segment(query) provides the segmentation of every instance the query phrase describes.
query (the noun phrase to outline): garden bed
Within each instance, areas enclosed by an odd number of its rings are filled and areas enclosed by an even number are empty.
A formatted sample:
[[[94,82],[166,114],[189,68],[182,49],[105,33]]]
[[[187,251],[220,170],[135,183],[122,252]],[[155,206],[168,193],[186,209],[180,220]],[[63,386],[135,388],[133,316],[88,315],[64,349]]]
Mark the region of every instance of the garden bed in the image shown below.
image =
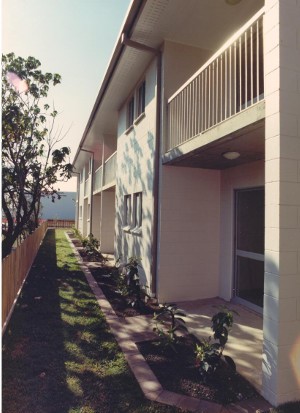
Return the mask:
[[[162,346],[159,340],[146,341],[137,344],[140,351],[158,379],[164,389],[177,393],[192,397],[217,403],[224,405],[237,402],[259,396],[254,387],[240,375],[229,367],[226,363],[221,361],[220,365],[213,375],[204,382],[196,365],[195,349],[196,347],[196,339],[193,335],[189,335],[180,337],[175,353],[171,347]],[[93,276],[117,315],[122,318],[159,313],[161,309],[155,300],[149,299],[142,308],[135,308],[128,303],[128,299],[118,292],[118,286],[114,272],[117,271],[116,267],[110,266],[106,262],[102,262],[102,264],[94,268],[89,268]],[[84,260],[86,261],[84,254],[79,241],[71,237],[73,243]]]
[[[146,341],[138,344],[139,349],[161,384],[165,389],[171,391],[193,397],[218,403],[225,405],[231,403],[237,402],[254,397],[259,397],[258,393],[250,383],[223,362],[210,379],[205,384],[201,379],[200,374],[196,366],[194,353],[195,343],[193,336],[187,336],[180,339],[176,353],[169,347],[162,347],[158,341]]]
[[[132,317],[142,315],[153,314],[160,311],[159,307],[156,303],[156,300],[149,299],[141,309],[133,307],[129,304],[124,296],[117,292],[117,286],[112,277],[107,276],[112,272],[113,268],[108,266],[104,266],[94,269],[90,268],[90,271],[105,295],[107,299],[110,303],[116,314],[120,317]]]

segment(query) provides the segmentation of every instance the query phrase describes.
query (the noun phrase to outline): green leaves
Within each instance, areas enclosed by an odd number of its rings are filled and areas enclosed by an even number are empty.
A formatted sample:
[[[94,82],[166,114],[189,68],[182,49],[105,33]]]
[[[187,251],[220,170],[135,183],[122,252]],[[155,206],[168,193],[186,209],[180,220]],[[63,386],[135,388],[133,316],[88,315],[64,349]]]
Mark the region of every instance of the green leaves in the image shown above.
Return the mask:
[[[212,316],[212,329],[214,333],[214,339],[218,341],[211,343],[211,336],[207,339],[202,339],[199,344],[196,345],[196,362],[199,368],[200,375],[202,376],[203,380],[206,380],[209,375],[213,374],[219,365],[222,356],[224,360],[235,372],[236,367],[232,358],[222,354],[228,339],[229,332],[233,324],[233,313],[238,314],[238,313],[223,306],[218,313]]]
[[[155,312],[153,319],[156,323],[156,325],[152,330],[157,333],[160,340],[160,344],[164,346],[172,348],[176,353],[176,346],[178,339],[176,332],[180,330],[183,334],[189,332],[185,324],[185,320],[181,317],[186,317],[186,313],[184,311],[177,308],[176,304],[172,303],[167,303],[160,306],[160,311],[157,315]],[[160,328],[157,323],[159,323],[166,328]]]
[[[50,105],[44,101],[51,87],[61,82],[61,75],[41,72],[41,64],[39,60],[31,56],[26,59],[15,56],[14,52],[2,56],[2,164],[4,172],[2,176],[3,195],[2,200],[3,209],[8,222],[8,229],[3,239],[5,254],[9,253],[14,242],[26,228],[30,230],[38,225],[41,195],[46,194],[57,200],[57,191],[54,185],[60,180],[68,180],[72,173],[72,165],[67,161],[71,150],[66,147],[55,149],[56,144],[61,140],[60,132],[55,136],[54,122],[59,113],[54,107],[50,111]]]

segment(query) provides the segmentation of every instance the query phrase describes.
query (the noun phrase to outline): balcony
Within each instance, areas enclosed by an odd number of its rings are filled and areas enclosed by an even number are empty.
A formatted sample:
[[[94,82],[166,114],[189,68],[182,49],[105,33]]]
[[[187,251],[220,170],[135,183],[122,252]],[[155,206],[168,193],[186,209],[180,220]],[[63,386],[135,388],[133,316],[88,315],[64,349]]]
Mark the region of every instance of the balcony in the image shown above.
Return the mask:
[[[115,184],[116,170],[116,168],[117,152],[115,152],[105,161],[104,166],[104,170],[103,185],[104,187],[111,186]]]
[[[102,179],[103,169],[102,165],[95,171],[94,180],[94,187],[93,192],[96,193],[101,191],[102,185]]]
[[[168,134],[165,149],[166,153],[177,148],[184,143],[216,126],[253,106],[264,99],[263,45],[263,10],[261,10],[244,26],[205,64],[168,100]]]
[[[104,189],[106,189],[111,186],[115,185],[116,167],[116,158],[117,152],[115,152],[105,161],[104,166],[104,168],[102,164],[95,172],[94,177],[94,186],[93,193],[95,194],[102,191]]]

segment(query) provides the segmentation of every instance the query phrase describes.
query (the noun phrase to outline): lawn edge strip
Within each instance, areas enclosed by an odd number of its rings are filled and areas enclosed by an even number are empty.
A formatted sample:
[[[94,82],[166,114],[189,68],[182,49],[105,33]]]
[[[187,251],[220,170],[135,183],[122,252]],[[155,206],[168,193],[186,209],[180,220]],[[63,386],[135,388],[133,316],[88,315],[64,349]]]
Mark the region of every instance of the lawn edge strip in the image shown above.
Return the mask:
[[[210,413],[233,413],[239,411],[240,404],[236,403],[226,406],[216,403],[172,392],[164,389],[143,356],[140,352],[135,342],[131,337],[127,330],[126,320],[119,318],[106,298],[102,290],[95,279],[74,245],[66,230],[65,235],[77,259],[81,270],[84,274],[90,287],[93,292],[111,330],[122,351],[129,366],[146,398],[151,401],[155,401],[164,404],[177,407],[181,409],[193,412]],[[246,413],[254,413],[262,407],[255,404],[255,400],[251,400],[251,410],[248,410],[250,400],[248,400],[245,406],[241,410]]]

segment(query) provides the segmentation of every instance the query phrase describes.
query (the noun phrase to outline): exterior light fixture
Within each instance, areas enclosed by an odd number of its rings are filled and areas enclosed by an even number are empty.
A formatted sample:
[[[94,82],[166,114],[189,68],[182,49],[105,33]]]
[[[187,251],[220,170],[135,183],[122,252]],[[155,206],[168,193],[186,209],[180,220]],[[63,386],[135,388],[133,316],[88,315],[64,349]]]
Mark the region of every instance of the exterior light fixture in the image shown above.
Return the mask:
[[[222,154],[223,157],[229,160],[234,160],[240,157],[240,153],[238,152],[232,151],[228,151],[230,152],[226,152]]]

